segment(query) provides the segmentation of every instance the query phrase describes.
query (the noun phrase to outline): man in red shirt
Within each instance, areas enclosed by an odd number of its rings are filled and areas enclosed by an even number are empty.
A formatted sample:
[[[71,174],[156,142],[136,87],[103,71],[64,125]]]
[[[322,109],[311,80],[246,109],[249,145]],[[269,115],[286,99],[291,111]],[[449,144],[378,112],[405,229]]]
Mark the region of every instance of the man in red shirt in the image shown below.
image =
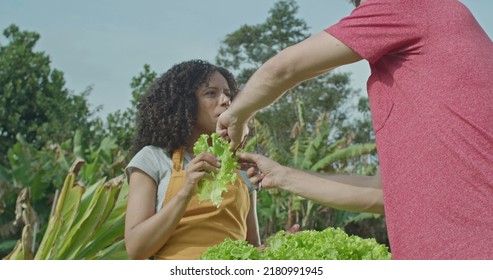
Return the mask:
[[[278,187],[329,206],[356,211],[385,212],[390,245],[394,259],[493,259],[493,43],[466,7],[457,0],[367,0],[338,23],[296,45],[287,48],[262,65],[252,76],[228,110],[220,116],[216,131],[237,146],[243,136],[244,125],[256,112],[272,103],[288,89],[303,81],[324,73],[336,67],[365,59],[370,63],[371,73],[367,86],[380,164],[381,178],[351,177],[340,178],[323,177],[287,168],[259,155],[239,154],[246,160],[255,161],[262,175],[253,176],[252,181],[262,180],[263,187]]]

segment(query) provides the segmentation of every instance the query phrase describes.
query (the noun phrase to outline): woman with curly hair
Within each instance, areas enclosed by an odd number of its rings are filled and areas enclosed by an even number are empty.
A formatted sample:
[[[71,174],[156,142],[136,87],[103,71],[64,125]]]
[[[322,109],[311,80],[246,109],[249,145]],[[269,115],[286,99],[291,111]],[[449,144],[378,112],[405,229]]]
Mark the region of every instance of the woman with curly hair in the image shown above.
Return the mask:
[[[227,109],[239,90],[231,73],[225,69],[201,60],[191,60],[175,65],[154,82],[145,95],[141,97],[138,107],[137,130],[131,149],[132,159],[125,170],[129,181],[129,193],[125,227],[125,243],[129,256],[134,259],[145,259],[151,257],[158,259],[197,259],[208,248],[221,242],[226,238],[237,240],[246,240],[257,247],[260,243],[256,210],[256,193],[252,186],[245,183],[245,173],[240,175],[234,184],[228,185],[228,191],[223,194],[223,200],[219,208],[208,201],[198,202],[196,192],[199,179],[213,177],[205,171],[218,172],[221,163],[212,153],[202,153],[193,158],[193,146],[201,134],[210,134],[214,132],[219,115]]]

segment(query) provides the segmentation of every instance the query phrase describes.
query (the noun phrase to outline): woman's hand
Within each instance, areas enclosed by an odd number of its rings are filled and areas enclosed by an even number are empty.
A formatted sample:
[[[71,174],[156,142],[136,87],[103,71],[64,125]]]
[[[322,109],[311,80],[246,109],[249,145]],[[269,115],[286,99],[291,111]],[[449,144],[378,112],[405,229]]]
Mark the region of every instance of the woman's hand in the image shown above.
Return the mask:
[[[183,193],[181,194],[187,197],[190,197],[195,194],[197,190],[197,186],[199,181],[204,178],[213,179],[213,177],[208,171],[216,173],[219,172],[221,166],[220,161],[217,157],[210,153],[205,152],[198,155],[190,161],[186,168],[186,176],[184,186],[182,189]]]

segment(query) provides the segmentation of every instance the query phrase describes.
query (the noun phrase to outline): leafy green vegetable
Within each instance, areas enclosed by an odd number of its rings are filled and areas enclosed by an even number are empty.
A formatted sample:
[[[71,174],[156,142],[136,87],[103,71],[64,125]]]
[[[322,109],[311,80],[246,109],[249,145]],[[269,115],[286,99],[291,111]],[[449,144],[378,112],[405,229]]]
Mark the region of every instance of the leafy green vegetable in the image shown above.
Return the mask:
[[[268,247],[262,252],[244,241],[236,241],[226,240],[222,243],[208,249],[201,257],[201,259],[212,260],[256,260],[260,259],[267,260],[390,260],[391,254],[385,245],[377,243],[375,239],[371,238],[365,239],[358,236],[350,236],[342,230],[338,228],[328,228],[322,231],[308,230],[293,234],[286,235],[284,231],[280,231],[276,234],[267,238]]]
[[[227,187],[228,183],[234,183],[237,177],[235,170],[238,166],[238,159],[230,149],[229,143],[221,138],[218,134],[212,133],[210,137],[206,134],[201,135],[194,145],[194,155],[196,156],[201,153],[205,152],[209,152],[220,158],[221,164],[220,171],[217,173],[209,172],[214,178],[214,180],[202,179],[199,183],[197,194],[199,202],[206,200],[210,200],[214,205],[219,206],[222,201],[222,193],[227,191]],[[209,137],[211,140],[211,144],[209,147]]]
[[[221,244],[211,247],[202,255],[201,259],[206,260],[258,260],[262,259],[260,251],[255,247],[244,240],[236,240],[234,241],[228,238],[221,243]]]

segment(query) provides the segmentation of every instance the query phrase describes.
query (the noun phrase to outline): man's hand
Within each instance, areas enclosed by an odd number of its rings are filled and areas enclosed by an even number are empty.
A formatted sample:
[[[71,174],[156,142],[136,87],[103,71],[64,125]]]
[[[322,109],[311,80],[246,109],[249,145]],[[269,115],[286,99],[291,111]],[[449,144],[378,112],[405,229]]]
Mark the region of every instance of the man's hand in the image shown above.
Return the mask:
[[[253,184],[258,184],[262,181],[262,188],[270,188],[279,187],[282,183],[283,175],[286,168],[278,163],[264,156],[258,154],[243,152],[236,154],[239,158],[240,166],[247,166],[247,168],[242,168],[247,170],[247,175],[252,183]]]
[[[300,230],[300,225],[298,224],[294,224],[290,229],[285,231],[285,235],[295,234],[299,232]],[[265,244],[262,244],[257,247],[260,252],[262,252],[270,245],[267,243],[263,243]]]
[[[241,120],[236,117],[231,115],[227,109],[226,111],[221,114],[218,119],[216,126],[216,133],[224,139],[230,142],[230,145],[233,150],[237,148],[242,142],[248,132],[247,120]]]

